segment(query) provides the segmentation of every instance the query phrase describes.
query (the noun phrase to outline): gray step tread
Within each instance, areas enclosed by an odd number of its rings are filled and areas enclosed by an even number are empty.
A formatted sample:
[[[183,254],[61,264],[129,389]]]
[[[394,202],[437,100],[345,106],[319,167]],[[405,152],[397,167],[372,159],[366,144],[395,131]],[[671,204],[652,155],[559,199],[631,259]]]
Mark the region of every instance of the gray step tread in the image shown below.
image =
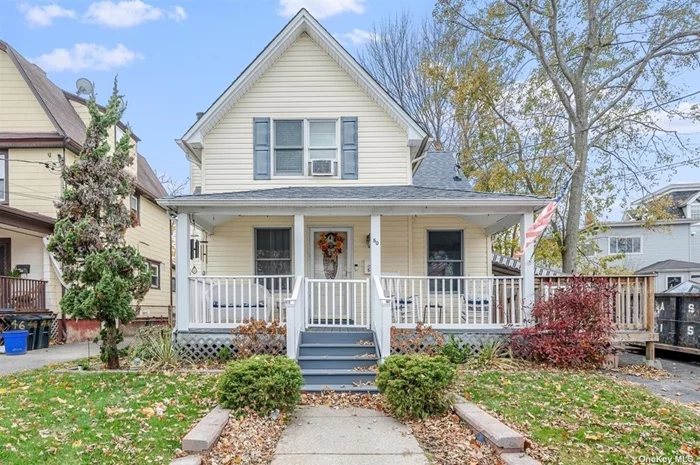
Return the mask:
[[[307,384],[302,387],[302,391],[309,392],[333,391],[350,392],[363,392],[378,393],[377,387],[373,385],[363,386],[354,386],[351,384],[327,384],[321,385],[311,384]]]
[[[322,368],[318,369],[302,369],[302,375],[337,375],[360,374],[358,375],[367,374],[376,374],[376,371],[364,370],[342,369],[327,369]]]
[[[376,348],[375,344],[365,344],[343,343],[310,343],[301,343],[300,347],[326,348]]]
[[[340,360],[346,361],[344,360],[378,360],[378,357],[374,356],[370,357],[358,357],[350,355],[348,356],[298,356],[297,360]]]

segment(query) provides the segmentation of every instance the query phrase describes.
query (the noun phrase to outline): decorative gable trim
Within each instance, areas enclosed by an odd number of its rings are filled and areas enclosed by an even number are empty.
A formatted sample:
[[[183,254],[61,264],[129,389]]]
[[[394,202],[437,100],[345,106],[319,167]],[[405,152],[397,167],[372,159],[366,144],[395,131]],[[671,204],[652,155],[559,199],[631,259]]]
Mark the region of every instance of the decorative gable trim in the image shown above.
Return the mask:
[[[382,108],[391,116],[393,120],[407,131],[409,146],[414,147],[425,146],[424,140],[429,137],[428,133],[377,82],[306,9],[301,9],[253,61],[197,120],[177,142],[187,155],[188,159],[197,164],[201,164],[201,152],[204,138],[226,114],[287,50],[305,32],[313,40]]]

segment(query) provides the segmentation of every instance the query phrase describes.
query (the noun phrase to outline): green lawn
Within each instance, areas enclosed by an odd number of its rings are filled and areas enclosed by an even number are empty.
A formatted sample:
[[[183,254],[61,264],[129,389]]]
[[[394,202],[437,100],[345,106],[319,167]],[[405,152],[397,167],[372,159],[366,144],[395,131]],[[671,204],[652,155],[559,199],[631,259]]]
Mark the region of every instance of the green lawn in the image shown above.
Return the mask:
[[[581,373],[532,370],[528,371],[469,373],[464,374],[458,386],[462,394],[527,434],[531,437],[540,453],[564,464],[625,464],[636,463],[639,456],[657,456],[672,457],[685,454],[697,454],[700,443],[700,417],[685,407],[675,405],[650,394],[645,388],[628,384],[623,385],[603,375]],[[695,456],[695,461],[700,461],[700,457]]]
[[[0,464],[84,464],[169,463],[182,437],[192,425],[208,412],[213,404],[214,377],[205,375],[151,374],[56,374],[48,368],[0,378]]]

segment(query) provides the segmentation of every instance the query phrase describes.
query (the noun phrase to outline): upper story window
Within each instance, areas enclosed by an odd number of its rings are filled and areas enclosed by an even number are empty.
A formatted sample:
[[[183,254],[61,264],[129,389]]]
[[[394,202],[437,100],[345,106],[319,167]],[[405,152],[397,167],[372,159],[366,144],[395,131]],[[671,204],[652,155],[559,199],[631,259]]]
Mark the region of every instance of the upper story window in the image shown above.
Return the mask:
[[[8,155],[6,150],[0,150],[0,203],[6,203],[8,198],[7,193],[7,185],[8,187],[7,179]]]
[[[140,195],[135,193],[131,195],[130,200],[130,207],[131,213],[135,216],[137,220],[139,219],[140,211]]]
[[[690,204],[689,209],[690,209],[689,213],[689,217],[692,219],[700,219],[700,203],[696,202]]]
[[[274,161],[274,168],[273,172],[275,176],[303,176],[317,174],[336,175],[339,149],[338,120],[306,120],[275,120],[273,133]],[[328,160],[327,169],[323,171],[313,169],[313,160]]]
[[[642,252],[641,247],[642,238],[639,236],[632,237],[609,237],[609,254],[614,254],[623,253],[627,254],[640,253]]]

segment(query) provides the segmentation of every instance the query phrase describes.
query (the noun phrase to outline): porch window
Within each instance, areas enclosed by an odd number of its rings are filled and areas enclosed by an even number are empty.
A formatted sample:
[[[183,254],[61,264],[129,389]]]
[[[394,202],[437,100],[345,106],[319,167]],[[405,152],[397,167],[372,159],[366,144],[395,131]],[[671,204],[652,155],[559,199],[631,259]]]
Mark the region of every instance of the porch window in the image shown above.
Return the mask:
[[[279,275],[287,276],[292,274],[291,248],[291,228],[257,228],[255,232],[255,274],[260,276]],[[281,280],[284,287],[286,280]]]
[[[623,253],[628,254],[637,253],[641,253],[641,242],[642,240],[640,236],[633,237],[609,237],[609,254],[614,254]]]
[[[428,276],[463,276],[463,231],[459,230],[454,231],[428,231],[428,239],[427,262]]]
[[[274,122],[274,148],[275,175],[282,176],[290,176],[303,175],[304,148],[303,143],[303,120],[281,120]]]

